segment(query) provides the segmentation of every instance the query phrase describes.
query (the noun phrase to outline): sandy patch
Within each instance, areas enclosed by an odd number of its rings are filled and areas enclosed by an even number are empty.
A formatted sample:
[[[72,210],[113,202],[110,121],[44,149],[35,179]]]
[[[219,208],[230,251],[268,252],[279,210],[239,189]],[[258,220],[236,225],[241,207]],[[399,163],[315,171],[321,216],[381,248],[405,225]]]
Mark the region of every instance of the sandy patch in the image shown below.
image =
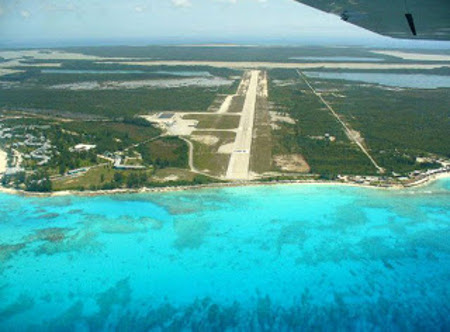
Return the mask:
[[[450,55],[434,54],[412,53],[397,51],[372,51],[372,53],[386,55],[400,58],[405,60],[424,61],[449,61],[450,63]]]
[[[41,63],[33,64],[21,63],[21,66],[32,67],[49,67],[58,68],[62,66],[62,64],[60,63]]]
[[[1,57],[7,60],[23,59],[25,58],[29,59],[46,60],[89,60],[93,61],[106,60],[114,60],[118,61],[125,60],[129,61],[132,60],[142,60],[142,58],[128,57],[105,57],[90,55],[79,53],[74,53],[54,50],[40,49],[38,50],[29,50],[7,51],[0,51],[0,57]],[[150,59],[148,56],[144,59]]]
[[[337,137],[329,135],[331,136],[307,136],[310,138],[316,140],[326,140],[326,139],[330,141],[331,142],[337,141],[336,140],[336,138]]]
[[[257,93],[259,97],[267,98],[268,96],[268,85],[267,72],[263,71],[265,72],[261,72],[259,79]]]
[[[159,114],[155,114],[147,116],[140,116],[150,122],[154,124],[158,127],[162,129],[163,131],[169,135],[178,136],[189,136],[196,128],[198,124],[198,120],[186,120],[182,118],[184,113],[176,113],[172,118],[168,119],[161,119]]]
[[[25,71],[21,70],[16,70],[12,69],[0,68],[0,76],[3,76],[12,74],[17,73],[21,73]]]
[[[164,177],[164,179],[162,180],[167,181],[175,181],[179,180],[179,177],[176,175],[169,175],[171,176]]]
[[[290,86],[298,84],[299,83],[295,80],[272,80],[272,83],[277,86],[281,87]]]
[[[23,158],[22,154],[18,151],[14,149],[13,150],[15,162],[15,166],[17,167],[21,166],[23,159]]]
[[[51,67],[56,68],[61,67],[61,63],[28,63],[22,62],[23,59],[14,59],[4,62],[0,62],[0,70],[4,70],[8,68],[17,67]],[[22,72],[22,70],[12,69],[8,69],[17,71]]]
[[[90,81],[66,84],[53,85],[49,88],[54,89],[64,89],[76,91],[83,90],[106,90],[127,89],[150,88],[173,88],[194,86],[203,87],[214,87],[231,85],[234,81],[222,78],[214,77],[212,78],[195,78],[175,79],[153,80],[120,81],[110,81],[104,82]]]
[[[7,165],[7,153],[5,151],[1,150],[0,151],[0,174],[2,174],[6,171]]]
[[[217,136],[207,135],[193,135],[189,138],[191,138],[191,140],[201,143],[202,143],[209,146],[217,144],[219,142],[219,138],[215,137]]]
[[[227,144],[221,145],[218,150],[218,153],[221,154],[231,154],[233,152],[234,148],[234,143],[229,143]]]
[[[310,171],[310,168],[303,156],[299,154],[293,154],[291,155],[278,155],[274,156],[274,159],[275,163],[281,170],[289,172],[302,172],[306,173]]]
[[[271,111],[269,112],[272,123],[273,122],[282,122],[291,124],[295,124],[296,122],[295,120],[291,118],[288,114],[278,112]]]
[[[357,141],[362,144],[364,143],[364,139],[361,134],[361,133],[355,130],[351,129],[349,129],[348,134],[351,135],[350,140],[353,136],[353,139]]]
[[[249,72],[245,72],[239,85],[236,94],[240,96],[244,96],[248,93],[247,92],[250,82],[250,74]]]

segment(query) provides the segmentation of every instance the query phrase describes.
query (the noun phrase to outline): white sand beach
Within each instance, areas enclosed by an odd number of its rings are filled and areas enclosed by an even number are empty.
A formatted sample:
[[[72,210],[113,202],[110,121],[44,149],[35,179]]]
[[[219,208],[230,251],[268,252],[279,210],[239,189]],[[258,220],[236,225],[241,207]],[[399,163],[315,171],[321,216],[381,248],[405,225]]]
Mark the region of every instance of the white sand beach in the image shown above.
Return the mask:
[[[7,153],[4,151],[0,149],[0,174],[2,174],[6,171],[7,163]]]
[[[417,53],[413,53],[397,51],[372,51],[372,53],[386,55],[400,58],[405,60],[422,61],[442,61],[449,62],[450,60],[450,55],[440,54],[431,54]]]

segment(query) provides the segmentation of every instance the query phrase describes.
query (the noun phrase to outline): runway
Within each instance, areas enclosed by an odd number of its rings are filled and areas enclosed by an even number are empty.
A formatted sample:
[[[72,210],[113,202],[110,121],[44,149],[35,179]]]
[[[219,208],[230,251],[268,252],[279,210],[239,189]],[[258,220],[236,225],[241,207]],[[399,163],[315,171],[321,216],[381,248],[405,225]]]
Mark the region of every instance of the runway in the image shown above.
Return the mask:
[[[234,147],[230,160],[226,175],[226,179],[241,180],[249,180],[249,168],[251,148],[255,110],[256,108],[256,102],[258,83],[259,71],[255,70],[251,72],[251,77],[244,104],[241,116],[239,127],[237,131]]]

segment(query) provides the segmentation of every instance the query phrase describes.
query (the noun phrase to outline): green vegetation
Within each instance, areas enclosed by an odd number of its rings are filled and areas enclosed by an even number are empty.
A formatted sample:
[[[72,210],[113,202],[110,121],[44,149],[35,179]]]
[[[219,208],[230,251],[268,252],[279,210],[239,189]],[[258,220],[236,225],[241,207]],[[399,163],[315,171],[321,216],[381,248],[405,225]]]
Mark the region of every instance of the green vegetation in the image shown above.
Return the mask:
[[[49,176],[47,172],[41,170],[33,174],[28,175],[24,172],[17,173],[12,175],[5,175],[1,180],[3,186],[11,187],[17,189],[23,189],[30,192],[51,192],[53,189],[52,183]]]
[[[31,191],[51,191],[50,177],[66,176],[62,180],[51,181],[55,184],[54,190],[59,190],[61,181],[65,184],[65,189],[73,189],[80,188],[89,189],[88,183],[97,188],[115,187],[119,184],[111,185],[111,171],[104,171],[100,164],[108,164],[111,168],[111,161],[100,158],[96,155],[120,152],[132,156],[137,155],[135,146],[156,139],[160,134],[160,130],[155,128],[143,119],[126,118],[121,121],[59,121],[50,119],[33,117],[31,118],[14,118],[5,120],[1,123],[4,128],[11,128],[12,137],[3,139],[1,143],[10,156],[11,163],[14,149],[23,156],[22,167],[27,171],[27,175],[23,172],[3,178],[3,184]],[[127,179],[126,185],[130,187],[136,187],[145,180],[133,175]],[[41,154],[48,158],[47,162],[40,164],[42,158],[33,157],[33,152],[45,145],[49,146]],[[73,146],[83,143],[97,146],[89,151],[75,151]],[[67,176],[65,172],[80,169],[89,170],[86,176]],[[179,166],[185,165],[187,157],[182,157],[175,162],[168,163]],[[167,159],[156,159],[156,166],[167,166]],[[186,154],[187,148],[175,150],[175,153]],[[150,157],[148,161],[150,171],[153,161]],[[28,137],[33,137],[30,142],[24,140]],[[75,177],[86,181],[75,181]]]
[[[269,97],[271,102],[275,105],[274,111],[285,112],[296,121],[296,125],[285,123],[279,123],[280,129],[273,132],[274,142],[273,154],[303,154],[311,168],[312,173],[328,175],[347,174],[375,174],[376,170],[364,154],[360,151],[356,145],[349,141],[342,127],[337,121],[303,82],[298,80],[298,76],[295,84],[284,86],[276,85],[271,79]],[[291,78],[291,74],[279,70],[274,75],[278,77],[282,76]],[[325,133],[336,138],[335,142],[325,139]],[[272,77],[270,72],[268,77]]]
[[[416,157],[450,157],[450,152],[446,138],[450,127],[448,105],[450,101],[448,89],[431,89],[427,90],[413,89],[384,89],[377,86],[362,85],[356,82],[316,79],[310,79],[312,84],[352,128],[360,132],[373,156],[380,166],[391,172],[405,174],[414,170],[439,167],[438,163],[416,163]],[[305,156],[313,172],[329,176],[336,174],[371,174],[374,170],[370,163],[347,138],[341,126],[299,78],[295,71],[278,69],[270,72],[271,82],[271,99],[277,107],[277,111],[284,111],[298,121],[296,125],[282,124],[282,130],[275,131],[276,140],[275,150],[282,152],[300,152]],[[336,137],[336,142],[318,138],[326,133]],[[272,79],[290,81],[290,85],[279,84]]]
[[[44,67],[16,67],[26,72],[15,73],[1,77],[8,88],[0,88],[0,107],[11,109],[23,109],[39,111],[46,111],[54,115],[72,116],[76,115],[89,116],[98,116],[111,118],[143,114],[153,111],[206,111],[213,102],[218,94],[227,94],[234,93],[239,83],[238,79],[228,86],[214,87],[191,87],[166,88],[163,82],[159,88],[144,88],[104,90],[100,89],[84,90],[64,88],[58,89],[50,88],[56,85],[89,82],[93,83],[114,81],[118,82],[163,79],[187,79],[182,73],[198,73],[199,76],[210,75],[227,78],[241,75],[241,71],[232,69],[201,66],[143,66],[119,64],[109,64],[83,60],[57,60],[47,61],[29,59],[30,64],[55,62],[62,64],[60,68]],[[43,72],[43,70],[69,70],[74,72],[60,74]]]
[[[216,176],[223,175],[226,173],[230,157],[230,154],[219,154],[212,150],[210,146],[197,142],[193,142],[194,146],[194,159],[195,167],[204,172],[209,173]]]
[[[391,149],[410,149],[420,151],[424,153],[429,152],[450,157],[450,148],[446,140],[450,126],[449,113],[450,96],[447,89],[425,90],[409,90],[393,91],[363,87],[345,89],[346,99],[334,99],[334,103],[339,110],[357,130],[361,129],[366,139],[374,150]]]
[[[314,84],[336,87],[340,87],[339,94],[343,94],[345,98],[339,97],[331,93],[325,97],[353,128],[361,133],[375,158],[381,166],[390,172],[405,173],[418,169],[437,167],[437,164],[420,164],[416,163],[416,157],[434,155],[450,158],[450,148],[447,142],[448,133],[450,128],[449,113],[450,96],[447,89],[435,89],[423,90],[417,89],[391,90],[374,87],[363,86],[346,82],[345,86],[327,81],[317,80]]]
[[[103,47],[82,47],[66,48],[65,50],[69,52],[74,52],[105,57],[122,57],[151,58],[161,60],[183,60],[224,61],[257,61],[280,62],[290,62],[299,61],[291,59],[292,57],[307,56],[343,56],[381,58],[400,62],[403,60],[383,55],[371,53],[369,49],[360,48],[324,47],[238,47],[187,47],[165,46],[154,46],[132,47],[117,46]]]
[[[64,178],[53,180],[51,184],[54,191],[71,190],[79,190],[77,191],[92,190],[131,189],[146,187],[148,188],[157,187],[185,186],[205,184],[217,182],[218,181],[205,176],[192,173],[186,170],[174,169],[134,171],[120,171],[112,169],[109,165],[93,168],[83,175],[69,178]]]
[[[113,184],[115,171],[109,166],[104,166],[91,169],[83,175],[65,178],[56,179],[52,181],[53,185],[53,190],[57,191],[66,190],[72,190],[105,189]]]
[[[233,143],[235,140],[235,133],[226,131],[210,131],[212,132],[204,131],[194,132],[191,134],[203,136],[205,135],[219,138],[217,142],[213,144],[206,144],[192,140],[194,147],[194,163],[196,168],[201,171],[217,176],[224,175],[227,169],[230,157],[230,154],[226,154],[218,153],[220,147],[227,144]]]
[[[30,176],[26,177],[25,184],[25,188],[27,191],[34,192],[51,192],[52,190],[52,184],[47,173],[43,172],[38,172]]]
[[[60,126],[68,133],[72,133],[71,138],[66,138],[72,142],[93,144],[97,145],[96,151],[99,153],[121,151],[133,145],[156,137],[162,134],[160,130],[152,126],[146,121],[142,119],[125,119],[121,122],[115,121],[80,121],[62,122]]]
[[[234,96],[230,105],[228,112],[231,113],[238,113],[242,112],[244,103],[245,101],[245,96]]]
[[[259,174],[261,174],[272,170],[272,154],[273,146],[272,129],[270,125],[269,106],[267,100],[262,98],[257,98],[256,109],[253,133],[252,150],[250,161],[250,170]]]
[[[30,88],[0,89],[0,107],[12,109],[33,109],[56,110],[55,115],[59,111],[74,114],[98,115],[110,118],[145,114],[154,111],[205,111],[213,101],[217,93],[222,91],[208,88],[188,87],[190,88],[155,89],[115,90],[88,90],[84,91],[62,90],[53,90],[45,88],[32,87]]]
[[[137,150],[142,156],[143,161],[148,164],[153,165],[157,168],[175,167],[182,168],[188,168],[188,148],[187,143],[177,137],[165,137],[140,145]]]
[[[53,86],[86,82],[102,83],[111,82],[125,82],[157,80],[179,80],[198,77],[220,77],[224,78],[237,77],[241,76],[241,71],[224,68],[217,68],[205,66],[145,66],[118,64],[109,64],[87,61],[63,60],[65,61],[54,61],[62,66],[57,68],[51,67],[31,67],[24,66],[14,67],[22,72],[2,76],[2,80],[14,88],[34,90],[49,89]],[[205,90],[216,90],[220,93],[226,94],[230,94],[235,92],[239,84],[239,80],[235,80],[228,86],[205,88],[198,88]],[[50,61],[36,60],[27,61],[31,63],[47,63]],[[166,89],[163,82],[160,89]],[[52,89],[54,93],[58,93],[58,90]],[[151,88],[154,90],[159,88]]]
[[[23,72],[3,76],[0,91],[0,109],[3,114],[23,117],[2,119],[0,129],[5,127],[0,144],[9,156],[8,166],[14,167],[19,159],[24,170],[12,169],[17,174],[2,178],[4,185],[32,191],[45,191],[71,189],[87,190],[199,184],[213,181],[189,171],[188,144],[180,138],[161,136],[162,131],[136,115],[160,112],[206,112],[184,116],[199,121],[192,138],[195,168],[213,176],[225,175],[235,132],[223,131],[238,128],[240,119],[236,114],[206,114],[218,110],[227,95],[236,93],[242,71],[204,66],[145,66],[131,63],[112,63],[82,60],[39,60],[28,58],[21,62],[29,65],[20,68]],[[439,167],[438,158],[450,158],[450,149],[448,145],[450,95],[447,89],[424,90],[416,89],[388,89],[381,86],[336,80],[310,79],[316,91],[322,95],[349,126],[362,135],[363,142],[379,165],[391,173],[406,174],[414,170]],[[347,136],[342,126],[303,81],[294,69],[271,69],[269,73],[269,101],[258,97],[250,164],[251,171],[262,174],[283,168],[291,170],[276,179],[304,178],[295,172],[295,163],[308,163],[314,176],[321,179],[333,179],[339,174],[368,175],[377,171],[369,160]],[[213,47],[103,47],[99,48],[72,48],[68,51],[104,56],[167,60],[251,61],[298,62],[294,57],[312,57],[341,56],[377,58],[400,63],[408,61],[372,53],[366,49],[347,48]],[[192,77],[207,77],[234,78],[230,86],[214,87],[182,86],[169,89],[162,84],[159,88],[101,89],[54,88],[53,85],[94,82],[182,79]],[[437,68],[433,70],[376,70],[370,72],[449,74],[449,68]],[[241,113],[245,99],[244,95],[234,97],[228,110],[232,113]],[[53,67],[32,67],[43,63],[59,63],[64,73],[42,72]],[[95,145],[94,149],[73,148],[79,144]],[[282,164],[297,156],[293,168]],[[269,111],[277,112],[272,124]],[[273,156],[277,156],[278,167],[273,164]],[[425,157],[418,163],[416,157]]]
[[[235,129],[239,127],[240,117],[233,115],[219,115],[211,114],[199,115],[188,115],[184,116],[184,119],[188,119],[195,120],[199,121],[199,122],[196,128],[199,129]]]

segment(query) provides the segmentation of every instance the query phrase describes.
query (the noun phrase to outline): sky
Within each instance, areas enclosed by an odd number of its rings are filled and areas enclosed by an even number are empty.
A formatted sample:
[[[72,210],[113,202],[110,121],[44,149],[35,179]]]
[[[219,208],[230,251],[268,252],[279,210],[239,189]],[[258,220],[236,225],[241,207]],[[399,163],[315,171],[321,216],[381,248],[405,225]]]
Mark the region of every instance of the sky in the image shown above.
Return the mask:
[[[408,45],[412,42],[397,42],[343,22],[336,16],[320,12],[291,0],[0,0],[0,47],[51,44],[64,46],[90,44],[176,44],[199,43],[282,44],[311,44],[324,42],[342,44],[365,44]],[[415,41],[414,46],[437,45]]]

